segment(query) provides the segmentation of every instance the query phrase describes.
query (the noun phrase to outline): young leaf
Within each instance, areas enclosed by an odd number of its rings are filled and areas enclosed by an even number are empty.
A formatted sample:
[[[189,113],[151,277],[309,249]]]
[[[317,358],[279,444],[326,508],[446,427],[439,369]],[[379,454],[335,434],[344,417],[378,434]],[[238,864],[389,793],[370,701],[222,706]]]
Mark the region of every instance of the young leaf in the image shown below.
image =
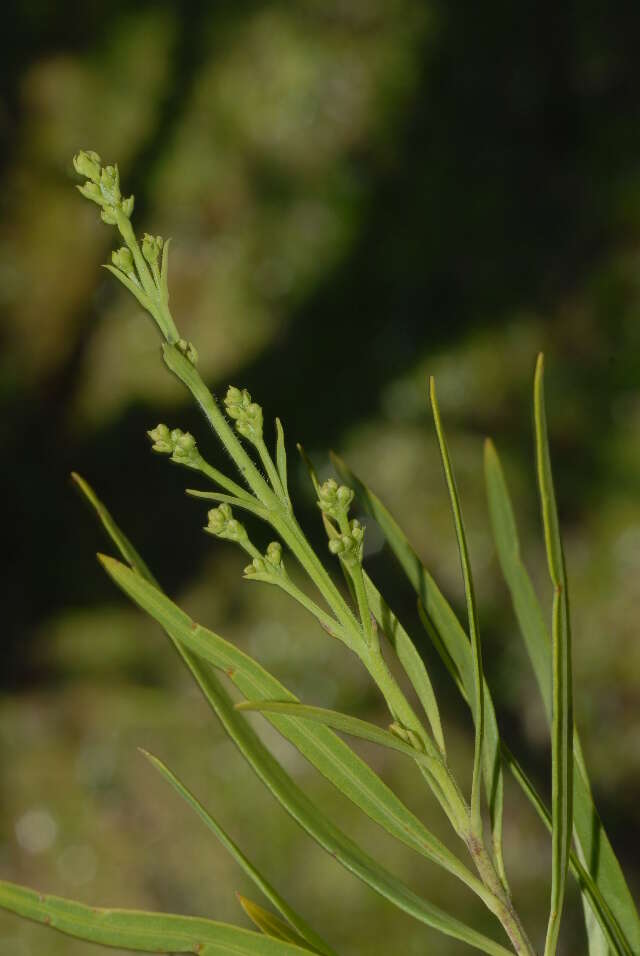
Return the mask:
[[[284,921],[258,904],[246,898],[240,894],[236,893],[237,898],[246,915],[262,933],[273,938],[288,941],[304,948],[308,948],[307,942],[299,937]],[[308,950],[315,952],[317,950]]]
[[[341,865],[393,905],[424,924],[492,956],[510,956],[508,950],[421,898],[367,854],[334,824],[304,793],[284,770],[241,715],[237,713],[229,696],[209,665],[187,649],[181,640],[169,629],[164,630],[197,682],[207,702],[238,749],[260,779],[282,806],[313,840],[324,849]],[[89,486],[84,483],[89,497],[106,529],[125,558],[131,561],[132,568],[148,581],[155,583],[144,563],[117,526],[108,511],[99,501]]]
[[[497,553],[505,579],[510,590],[515,612],[533,667],[549,721],[551,717],[551,641],[538,599],[527,571],[521,559],[519,539],[509,491],[497,451],[491,442],[487,442],[485,453],[485,468],[489,505]],[[573,777],[574,829],[579,850],[583,855],[585,864],[625,936],[630,951],[640,952],[640,922],[634,901],[620,866],[593,802],[590,784],[581,751],[579,736],[574,727],[574,766]]]
[[[335,711],[291,701],[249,701],[236,703],[236,709],[242,711],[256,711],[264,714],[273,713],[287,714],[301,719],[319,723],[346,734],[375,743],[404,754],[419,762],[423,762],[428,766],[432,759],[391,732],[361,719]]]
[[[287,459],[284,435],[283,427],[279,418],[275,419],[277,437],[276,448],[276,464],[278,473],[286,499],[289,501],[287,469]]]
[[[25,887],[0,881],[0,907],[28,919],[45,924],[67,935],[104,946],[124,948],[136,951],[160,953],[192,953],[201,956],[227,956],[231,952],[237,956],[296,956],[309,951],[296,945],[225,924],[198,918],[118,909],[100,909],[53,896],[45,896]]]
[[[305,941],[317,952],[327,956],[337,956],[334,952],[314,931],[286,902],[250,862],[238,847],[191,792],[163,762],[153,755],[143,750],[143,754],[168,782],[191,807],[260,890],[297,932],[285,938],[298,942]]]
[[[544,400],[543,359],[541,354],[537,362],[534,386],[534,408],[537,466],[545,539],[550,577],[554,586],[552,621],[552,878],[550,911],[544,956],[555,956],[564,901],[573,823],[573,721],[570,623],[566,574],[550,462]]]
[[[458,858],[419,821],[363,760],[328,728],[290,717],[270,715],[270,722],[332,783],[367,814],[397,839],[455,875],[477,892],[484,896],[482,884]],[[189,650],[226,672],[246,698],[260,700],[297,700],[289,691],[255,661],[215,633],[197,624],[156,588],[143,581],[140,577],[115,560],[101,556],[102,565],[117,585]]]
[[[449,493],[459,551],[467,605],[469,630],[472,652],[474,685],[475,740],[471,803],[472,822],[477,836],[482,834],[481,794],[480,781],[481,777],[484,729],[484,703],[482,658],[478,617],[467,543],[460,503],[438,407],[434,379],[430,378],[430,396],[435,425],[446,482]]]
[[[466,695],[475,721],[474,696],[474,675],[472,653],[469,639],[451,607],[442,594],[433,578],[425,568],[400,527],[383,503],[351,470],[341,458],[332,453],[332,461],[342,480],[355,490],[362,507],[377,521],[393,553],[417,594],[429,625],[428,633],[436,649],[447,665],[447,658],[453,661],[466,691]],[[491,820],[494,850],[501,879],[506,883],[502,854],[503,777],[500,754],[499,737],[495,712],[486,680],[483,684],[485,728],[483,752],[483,776]]]

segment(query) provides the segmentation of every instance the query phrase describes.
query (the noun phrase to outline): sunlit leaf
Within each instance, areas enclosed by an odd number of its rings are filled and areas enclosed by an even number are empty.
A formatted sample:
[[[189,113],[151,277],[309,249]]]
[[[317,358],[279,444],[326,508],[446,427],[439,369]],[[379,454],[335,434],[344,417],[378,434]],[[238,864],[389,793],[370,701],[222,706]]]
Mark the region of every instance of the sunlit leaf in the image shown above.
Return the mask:
[[[196,813],[249,877],[296,931],[293,935],[280,937],[300,943],[301,939],[312,946],[314,951],[328,956],[335,956],[334,952],[286,902],[253,865],[215,819],[210,814],[191,792],[167,766],[154,755],[142,750],[143,754]]]
[[[209,665],[187,649],[170,630],[166,628],[166,633],[196,680],[205,698],[226,731],[256,774],[282,806],[307,833],[341,865],[393,905],[424,924],[492,956],[509,956],[509,950],[466,925],[419,896],[367,854],[333,823],[318,806],[312,803],[276,760],[247,722],[235,709],[229,696]],[[108,512],[89,488],[92,503],[99,505],[98,514],[115,542],[126,540]],[[131,549],[132,567],[144,576],[137,551]]]
[[[33,890],[6,882],[0,882],[0,907],[23,917],[46,925],[67,935],[104,946],[123,948],[150,953],[197,954],[201,956],[229,956],[230,952],[237,956],[296,956],[309,951],[290,943],[225,924],[198,918],[118,909],[100,909],[64,899],[40,894]]]
[[[508,488],[499,457],[492,443],[487,441],[485,452],[485,470],[491,518],[498,557],[511,594],[515,612],[532,664],[549,721],[551,718],[551,640],[537,596],[521,557],[518,533]],[[584,861],[626,939],[627,952],[640,951],[640,923],[635,905],[620,866],[593,802],[589,780],[581,751],[579,736],[574,727],[574,830]]]

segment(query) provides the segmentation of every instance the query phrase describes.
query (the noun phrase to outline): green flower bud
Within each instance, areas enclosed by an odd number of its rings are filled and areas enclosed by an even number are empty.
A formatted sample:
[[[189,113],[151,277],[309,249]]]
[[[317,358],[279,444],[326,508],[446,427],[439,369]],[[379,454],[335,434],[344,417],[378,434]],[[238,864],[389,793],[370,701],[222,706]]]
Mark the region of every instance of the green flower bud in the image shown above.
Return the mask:
[[[228,415],[235,420],[237,432],[254,444],[262,438],[263,422],[262,408],[251,400],[251,396],[246,389],[240,390],[236,387],[230,386],[224,401]]]
[[[126,218],[130,219],[133,212],[134,206],[134,196],[132,195],[121,201],[121,209]]]
[[[102,221],[109,225],[117,225],[117,218],[116,211],[114,207],[107,206],[103,206],[101,210],[100,214]]]
[[[154,237],[145,232],[142,243],[142,252],[145,259],[153,268],[158,269],[158,263],[164,242],[161,236]]]
[[[103,205],[103,198],[99,186],[92,182],[87,181],[81,186],[76,187],[80,193],[88,199],[100,205]]]
[[[152,449],[157,452],[171,455],[171,460],[179,464],[198,469],[202,463],[195,439],[190,433],[186,433],[179,429],[169,430],[166,425],[159,425],[147,433],[152,441]]]
[[[122,200],[120,189],[118,165],[109,165],[102,168],[100,176],[100,186],[104,199],[106,205],[114,206],[118,206]]]
[[[193,344],[182,338],[176,342],[176,347],[189,361],[194,367],[198,361],[198,353]]]
[[[282,565],[282,547],[280,543],[276,541],[269,543],[266,552],[266,557],[270,564],[278,568]]]
[[[94,183],[98,183],[100,179],[101,169],[101,158],[96,152],[89,150],[82,150],[73,157],[73,164],[76,171],[79,175],[84,176]]]
[[[156,428],[148,431],[147,433],[152,442],[152,449],[159,453],[169,454],[173,453],[174,447],[171,438],[171,434],[167,426],[163,424],[159,424]]]
[[[342,534],[329,540],[328,545],[330,551],[333,555],[338,556],[348,565],[353,566],[361,562],[362,552],[362,543],[364,535],[364,529],[356,519],[350,523],[350,534]]]
[[[247,539],[247,532],[243,525],[234,518],[232,512],[231,508],[228,504],[224,503],[213,509],[208,512],[208,524],[204,530],[218,537],[238,542],[241,542]]]
[[[128,275],[134,273],[134,265],[132,253],[130,251],[125,245],[112,253],[112,264],[123,272]]]
[[[338,486],[335,480],[330,478],[318,487],[318,505],[321,511],[338,521],[342,518],[346,518],[349,509],[354,497],[354,493],[351,489],[344,485]]]

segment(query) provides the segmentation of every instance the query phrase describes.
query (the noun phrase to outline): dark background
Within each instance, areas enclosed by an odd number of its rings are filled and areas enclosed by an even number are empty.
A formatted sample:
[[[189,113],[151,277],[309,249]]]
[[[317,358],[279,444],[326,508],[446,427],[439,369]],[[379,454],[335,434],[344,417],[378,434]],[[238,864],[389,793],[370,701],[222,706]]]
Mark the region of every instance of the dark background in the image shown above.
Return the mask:
[[[181,495],[186,476],[150,454],[144,432],[160,420],[193,430],[211,462],[229,467],[184,395],[163,371],[155,329],[103,269],[115,237],[75,191],[71,155],[82,146],[120,164],[125,193],[136,193],[135,228],[173,236],[170,291],[177,325],[199,347],[201,372],[217,393],[236,383],[284,421],[300,516],[320,549],[324,547],[307,481],[294,456],[300,439],[327,475],[329,446],[343,451],[399,518],[456,607],[462,598],[455,546],[426,400],[426,375],[435,374],[465,508],[481,606],[486,663],[506,739],[521,752],[543,790],[548,785],[548,743],[540,706],[493,554],[482,480],[482,439],[490,433],[503,454],[521,519],[526,560],[549,607],[533,471],[530,396],[536,353],[545,350],[552,450],[572,588],[577,716],[604,821],[636,887],[640,756],[638,745],[640,478],[640,137],[637,3],[446,3],[411,0],[301,0],[295,3],[86,3],[14,5],[2,33],[0,251],[3,592],[0,871],[3,876],[95,902],[174,908],[240,921],[232,891],[245,884],[217,846],[203,848],[200,831],[139,760],[134,747],[149,742],[216,810],[281,886],[321,925],[331,916],[333,939],[347,952],[422,951],[432,941],[443,954],[463,951],[395,913],[324,860],[262,794],[189,688],[157,630],[121,601],[92,558],[104,539],[68,480],[74,468],[92,483],[168,589],[216,630],[242,644],[312,701],[384,721],[383,708],[362,674],[279,597],[242,586],[240,554],[200,533],[204,509]],[[508,790],[506,838],[516,895],[534,936],[543,933],[549,862],[545,838],[516,793]],[[471,744],[467,720],[416,622],[411,595],[370,527],[370,570],[389,591],[432,667],[458,766],[465,768]],[[0,916],[0,953],[81,953],[87,949]],[[384,858],[452,909],[464,905],[438,875],[383,843]],[[429,816],[408,769],[373,751],[368,757]],[[578,900],[569,898],[565,952],[584,948]],[[370,848],[380,839],[346,804],[334,804]],[[298,772],[332,807],[337,799],[286,751]]]

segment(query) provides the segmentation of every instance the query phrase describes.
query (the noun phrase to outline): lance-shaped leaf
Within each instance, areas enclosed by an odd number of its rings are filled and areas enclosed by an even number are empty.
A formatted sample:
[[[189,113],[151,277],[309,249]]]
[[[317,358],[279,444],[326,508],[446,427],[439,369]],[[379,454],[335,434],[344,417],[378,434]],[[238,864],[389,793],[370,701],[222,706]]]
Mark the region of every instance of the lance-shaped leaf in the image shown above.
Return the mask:
[[[265,956],[298,956],[309,951],[297,945],[226,924],[198,918],[118,909],[102,909],[88,906],[69,900],[40,894],[33,890],[6,882],[0,882],[0,907],[23,917],[46,925],[67,935],[104,946],[123,948],[150,953],[197,954],[201,956]]]
[[[492,443],[487,441],[485,452],[485,470],[489,505],[496,548],[501,567],[511,594],[514,609],[532,664],[549,722],[551,718],[551,641],[538,598],[520,554],[520,543],[511,499],[500,459]],[[590,783],[582,755],[579,737],[574,727],[574,768],[573,783],[574,805],[574,833],[584,862],[625,937],[629,952],[640,952],[640,923],[636,907],[620,866],[593,802]]]
[[[249,701],[238,702],[236,710],[260,712],[264,714],[273,713],[287,714],[294,717],[322,724],[340,732],[392,749],[428,766],[433,763],[433,759],[395,734],[367,721],[337,711],[290,701]]]
[[[278,417],[275,420],[277,439],[276,437],[276,464],[278,473],[286,499],[289,500],[287,466],[287,459],[283,425]]]
[[[577,853],[572,850],[569,857],[570,868],[577,881],[603,936],[611,947],[612,951],[620,956],[633,956],[634,952],[616,918],[608,905],[592,875],[584,865]],[[548,831],[552,832],[552,816],[542,798],[518,761],[505,744],[502,744],[503,758]]]
[[[460,860],[418,820],[368,765],[329,728],[293,718],[272,714],[268,719],[329,781],[393,836],[459,878],[478,893],[484,895],[482,884]],[[118,561],[101,556],[103,565],[116,584],[188,649],[225,672],[247,699],[264,700],[297,700],[286,688],[255,661],[223,638],[193,621],[167,597]]]
[[[295,932],[277,938],[284,938],[297,942],[306,941],[315,952],[330,956],[336,956],[335,952],[314,931],[286,902],[253,865],[215,819],[209,813],[193,794],[165,764],[152,754],[142,750],[141,752],[196,813],[249,877],[288,922]]]
[[[236,746],[258,777],[281,805],[315,842],[328,852],[337,862],[393,905],[424,924],[492,956],[509,956],[510,951],[419,896],[367,854],[330,820],[319,807],[313,804],[272,755],[244,718],[237,713],[229,696],[209,665],[187,649],[170,629],[164,630],[197,682],[207,702]],[[146,580],[154,582],[145,564],[120,530],[107,510],[84,481],[79,487],[85,488],[90,502],[94,505],[106,531],[135,570]]]
[[[566,574],[551,470],[544,399],[543,358],[541,354],[537,362],[534,386],[534,413],[538,480],[549,571],[554,588],[552,619],[552,879],[550,911],[545,948],[545,956],[555,956],[563,907],[573,823],[573,720],[570,623]]]
[[[474,671],[470,641],[453,610],[442,594],[433,578],[425,568],[401,528],[383,503],[351,470],[341,458],[332,453],[332,461],[343,481],[355,490],[362,507],[378,522],[388,544],[417,594],[428,625],[428,633],[439,654],[453,661],[460,675],[475,721],[474,696]],[[486,681],[483,685],[485,728],[483,746],[483,776],[491,820],[494,850],[501,878],[506,882],[502,857],[502,836],[503,783],[498,730],[494,707]]]
[[[430,378],[430,397],[445,478],[449,494],[459,552],[467,606],[469,631],[471,641],[474,687],[475,739],[471,802],[472,819],[476,835],[482,835],[481,792],[482,755],[485,718],[484,717],[483,669],[478,616],[468,548],[459,497],[442,424],[436,394],[434,378]]]

